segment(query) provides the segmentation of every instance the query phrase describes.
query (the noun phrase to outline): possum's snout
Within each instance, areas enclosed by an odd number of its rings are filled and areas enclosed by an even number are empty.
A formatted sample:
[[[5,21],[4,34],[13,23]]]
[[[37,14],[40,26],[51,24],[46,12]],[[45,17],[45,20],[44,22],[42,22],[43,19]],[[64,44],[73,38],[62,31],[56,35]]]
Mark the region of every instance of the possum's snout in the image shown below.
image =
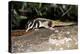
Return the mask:
[[[26,31],[27,32],[33,29],[31,28],[27,28]]]

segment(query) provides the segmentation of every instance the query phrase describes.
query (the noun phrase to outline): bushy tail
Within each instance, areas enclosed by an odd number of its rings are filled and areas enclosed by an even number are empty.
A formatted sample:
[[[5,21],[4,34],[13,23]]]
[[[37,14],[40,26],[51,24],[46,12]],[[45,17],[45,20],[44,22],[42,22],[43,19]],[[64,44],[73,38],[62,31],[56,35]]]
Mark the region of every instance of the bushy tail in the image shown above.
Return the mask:
[[[56,26],[63,26],[74,25],[77,23],[73,22],[65,22],[57,21],[53,21],[53,25]]]

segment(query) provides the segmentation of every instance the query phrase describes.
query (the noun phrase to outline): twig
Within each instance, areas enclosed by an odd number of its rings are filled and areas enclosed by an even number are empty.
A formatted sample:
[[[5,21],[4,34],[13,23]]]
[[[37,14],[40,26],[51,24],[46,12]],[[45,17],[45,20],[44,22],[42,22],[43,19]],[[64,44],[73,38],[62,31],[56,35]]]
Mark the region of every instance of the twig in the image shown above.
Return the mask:
[[[69,12],[72,8],[72,6],[70,6],[70,7],[67,11],[62,14],[62,16],[63,16]]]

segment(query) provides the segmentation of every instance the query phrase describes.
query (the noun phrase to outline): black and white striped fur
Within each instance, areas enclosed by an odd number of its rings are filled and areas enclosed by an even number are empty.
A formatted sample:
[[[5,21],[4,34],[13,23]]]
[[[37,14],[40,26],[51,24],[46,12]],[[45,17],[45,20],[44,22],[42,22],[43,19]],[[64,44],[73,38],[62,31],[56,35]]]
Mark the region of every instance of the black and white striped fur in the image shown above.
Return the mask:
[[[29,20],[26,26],[26,32],[28,32],[30,30],[35,29],[33,30],[38,29],[41,27],[48,28],[52,30],[54,30],[53,26],[52,28],[52,24],[51,20],[43,18],[37,18],[33,20]]]

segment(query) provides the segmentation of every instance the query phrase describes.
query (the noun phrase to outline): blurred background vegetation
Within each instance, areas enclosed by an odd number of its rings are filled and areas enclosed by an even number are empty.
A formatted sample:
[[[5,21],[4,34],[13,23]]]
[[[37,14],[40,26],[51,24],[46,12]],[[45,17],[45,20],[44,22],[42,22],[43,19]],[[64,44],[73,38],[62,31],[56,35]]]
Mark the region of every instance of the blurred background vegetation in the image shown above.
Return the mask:
[[[26,22],[30,19],[33,19],[41,17],[41,18],[45,18],[53,20],[58,20],[65,21],[69,22],[67,21],[72,21],[77,22],[78,20],[78,6],[76,5],[71,5],[61,4],[47,3],[42,3],[28,2],[22,2],[16,1],[13,1],[9,2],[9,16],[11,17],[9,17],[11,20],[11,29],[24,29],[25,27]]]

